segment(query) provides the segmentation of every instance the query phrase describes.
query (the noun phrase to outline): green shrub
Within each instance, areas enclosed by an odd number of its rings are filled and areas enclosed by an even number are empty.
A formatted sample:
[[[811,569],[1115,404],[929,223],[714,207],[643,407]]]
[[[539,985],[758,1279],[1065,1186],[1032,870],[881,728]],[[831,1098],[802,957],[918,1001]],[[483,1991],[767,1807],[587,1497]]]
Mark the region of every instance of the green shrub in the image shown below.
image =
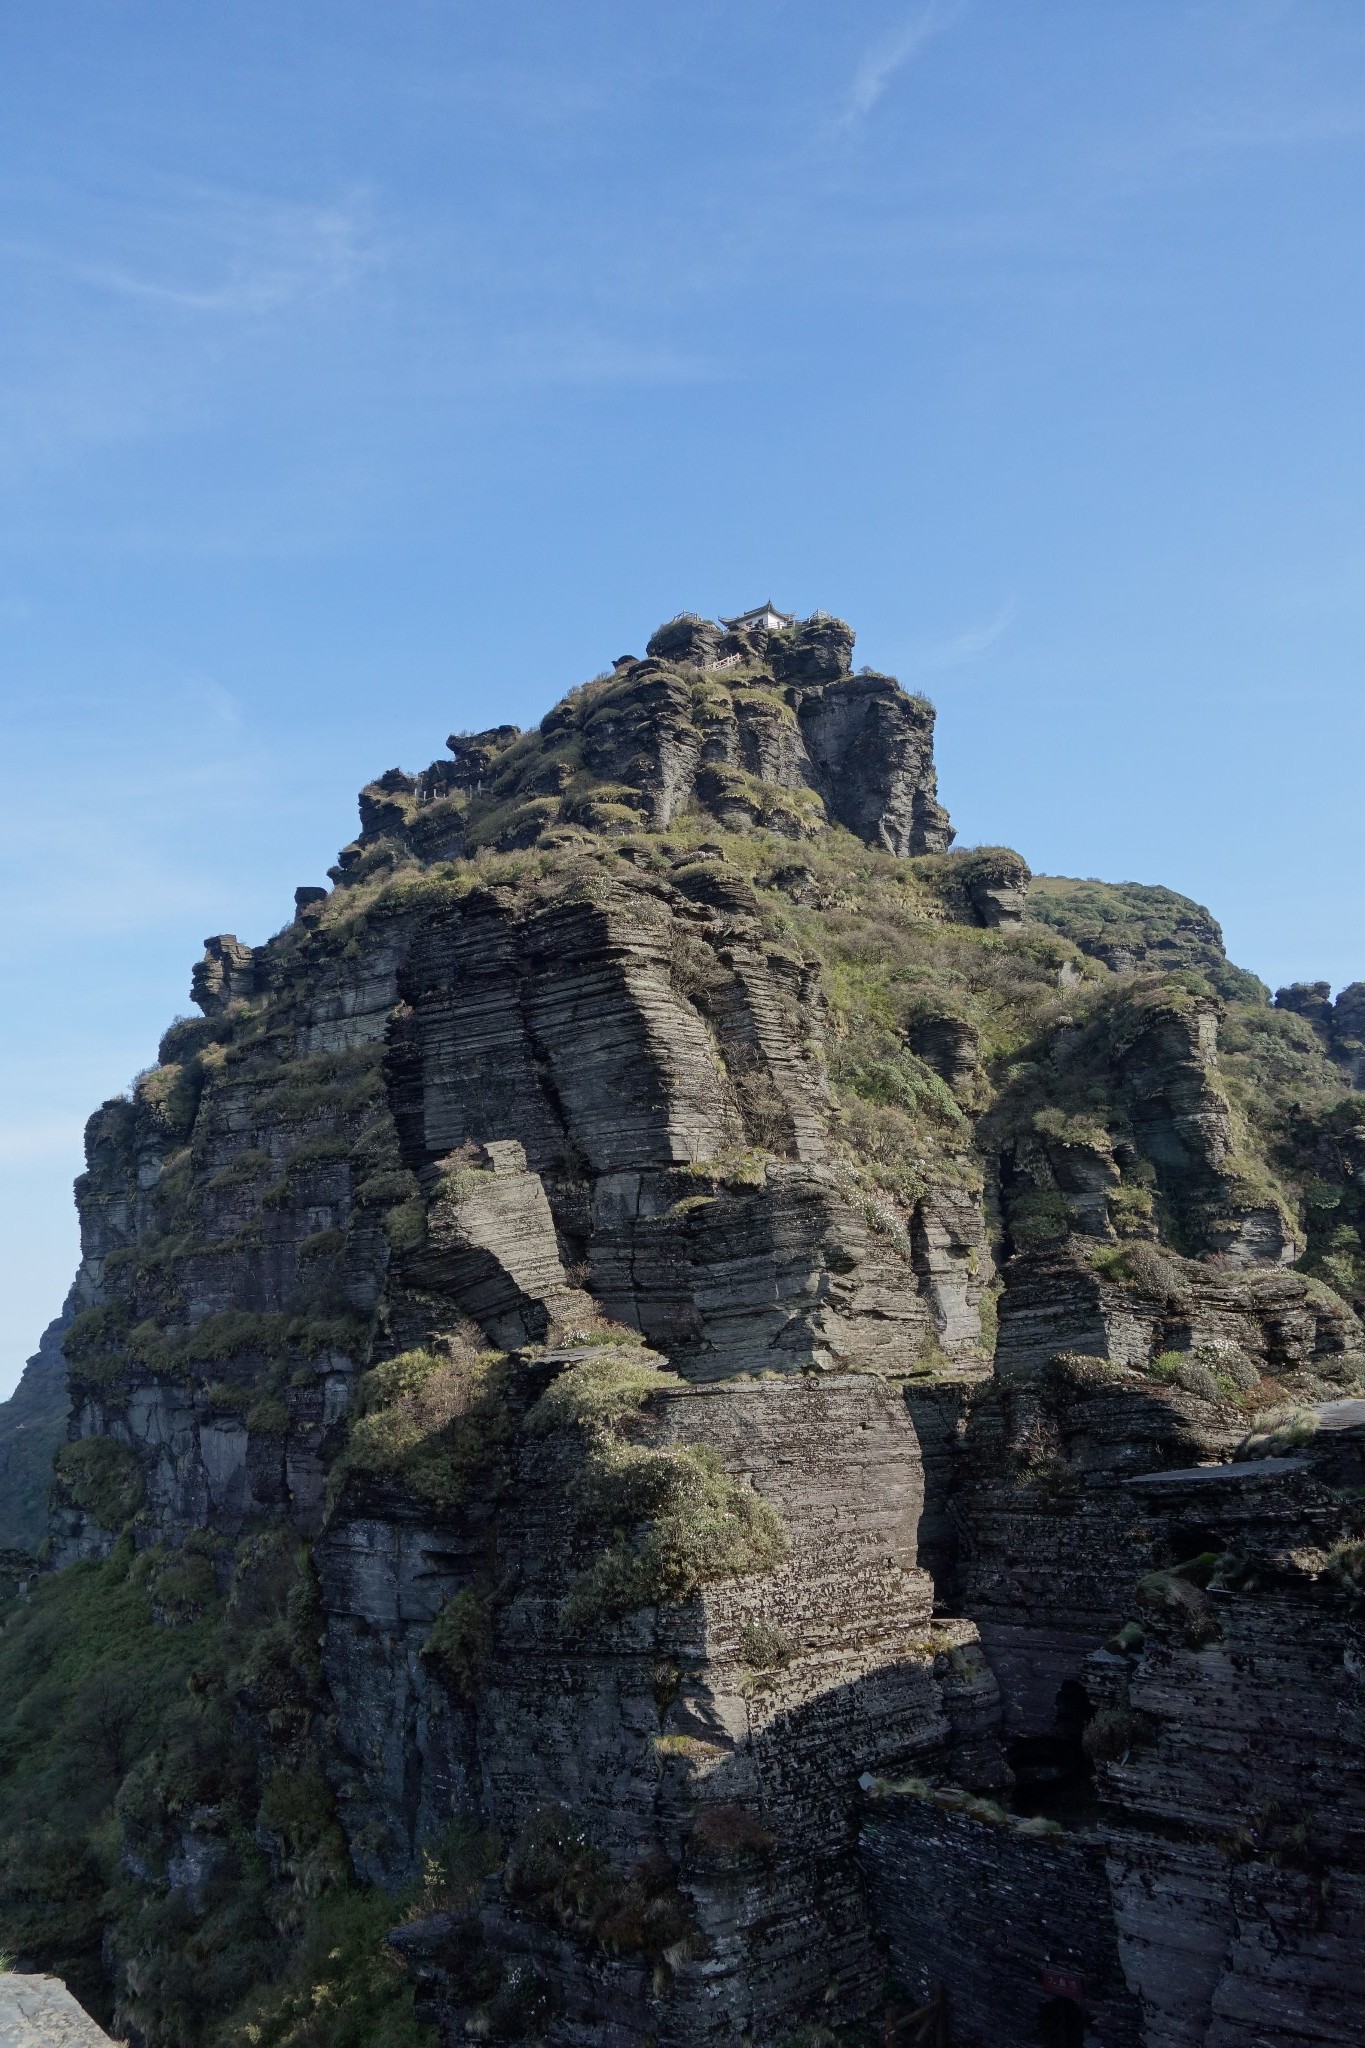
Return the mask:
[[[256,1114],[296,1122],[323,1110],[346,1115],[381,1101],[383,1096],[382,1053],[379,1047],[365,1047],[352,1051],[322,1053],[291,1061],[264,1077],[255,1101]]]
[[[1155,1199],[1149,1187],[1125,1182],[1110,1190],[1107,1197],[1110,1219],[1115,1230],[1120,1237],[1139,1238],[1150,1237],[1155,1217]]]
[[[130,1447],[102,1435],[64,1444],[53,1461],[57,1497],[86,1513],[103,1528],[112,1532],[119,1530],[137,1513],[144,1500],[144,1485],[139,1461]]]
[[[521,802],[514,800],[486,809],[476,801],[470,805],[466,844],[470,851],[496,847],[508,849],[529,845],[559,817],[560,803],[558,798],[540,797]],[[630,819],[632,827],[638,827],[639,819],[632,813]]]
[[[1149,1572],[1137,1585],[1137,1602],[1151,1617],[1165,1622],[1184,1642],[1193,1647],[1202,1647],[1217,1638],[1219,1629],[1202,1586],[1178,1570]]]
[[[271,1169],[274,1163],[268,1154],[261,1149],[251,1148],[240,1153],[209,1178],[205,1184],[208,1189],[217,1191],[254,1182],[263,1173]]]
[[[186,1367],[260,1354],[268,1358],[282,1356],[289,1342],[289,1320],[285,1315],[233,1309],[208,1316],[189,1331],[170,1338],[154,1324],[143,1323],[130,1335],[129,1357],[155,1371],[167,1374],[183,1372]]]
[[[486,1879],[500,1867],[503,1852],[497,1831],[471,1815],[459,1817],[437,1842],[424,1844],[421,1854],[421,1873],[404,1897],[403,1916],[406,1920],[420,1919],[436,1913],[458,1913],[476,1901]]]
[[[1053,1189],[1013,1193],[1005,1201],[1009,1233],[1017,1250],[1024,1252],[1037,1252],[1062,1243],[1067,1237],[1070,1227],[1070,1212],[1064,1196]]]
[[[492,1643],[492,1608],[488,1596],[472,1588],[464,1588],[445,1603],[431,1628],[422,1654],[437,1660],[459,1694],[467,1698],[473,1697],[484,1660]]]
[[[286,1401],[279,1394],[265,1394],[251,1404],[245,1415],[246,1425],[251,1433],[260,1436],[282,1437],[287,1434],[289,1426],[289,1415]]]
[[[121,1349],[131,1327],[128,1305],[120,1299],[82,1310],[76,1315],[62,1336],[62,1350],[75,1378],[81,1381],[96,1381],[117,1371],[121,1362]]]
[[[1295,1407],[1273,1410],[1259,1417],[1255,1426],[1242,1441],[1235,1455],[1239,1459],[1279,1456],[1300,1448],[1312,1441],[1319,1429],[1319,1417],[1312,1407]]]
[[[133,1092],[135,1102],[158,1130],[171,1138],[182,1141],[188,1137],[194,1123],[203,1076],[199,1063],[193,1061],[185,1065],[171,1063],[146,1070],[134,1083]]]
[[[1095,1262],[1097,1269],[1116,1282],[1129,1285],[1142,1295],[1170,1307],[1179,1307],[1187,1298],[1186,1284],[1180,1268],[1173,1257],[1164,1249],[1146,1240],[1138,1239],[1124,1244],[1116,1250],[1101,1255]]]
[[[396,1904],[381,1893],[344,1882],[328,1890],[308,1908],[298,1957],[291,1970],[252,1990],[235,2011],[212,2031],[205,2048],[397,2048],[435,2048],[435,2035],[412,2016],[412,1983],[384,1939],[399,1917]]]
[[[107,2021],[110,2001],[100,1950],[112,1909],[109,1888],[118,1875],[118,1836],[112,1822],[115,1798],[125,1777],[152,1749],[184,1697],[187,1675],[204,1657],[214,1637],[211,1617],[180,1628],[157,1627],[146,1577],[131,1576],[132,1549],[125,1539],[106,1564],[78,1564],[37,1582],[28,1602],[10,1611],[0,1638],[0,1945],[32,1967],[57,1973],[88,2008]]]
[[[860,1047],[847,1044],[836,1048],[830,1064],[831,1077],[837,1085],[879,1106],[895,1106],[913,1115],[927,1115],[965,1132],[971,1126],[951,1090],[935,1071],[906,1048],[878,1056]]]
[[[528,1816],[508,1854],[502,1879],[507,1896],[527,1914],[614,1955],[642,1954],[647,1961],[658,1962],[666,1952],[685,1955],[699,1952],[700,1944],[692,1908],[678,1888],[676,1868],[659,1853],[644,1860],[628,1875],[617,1871],[592,1841],[584,1823],[562,1806],[545,1806]]]
[[[701,1444],[659,1450],[624,1440],[620,1429],[653,1394],[683,1386],[678,1376],[617,1352],[585,1361],[561,1373],[531,1409],[526,1424],[532,1434],[572,1428],[581,1434],[587,1456],[574,1489],[577,1522],[584,1533],[611,1532],[607,1546],[574,1584],[565,1611],[571,1626],[648,1605],[685,1600],[706,1582],[773,1568],[788,1553],[787,1533],[778,1512],[755,1491],[730,1477],[716,1451]]]
[[[210,1316],[188,1331],[168,1332],[151,1318],[128,1333],[124,1350],[125,1362],[160,1377],[194,1377],[194,1368],[257,1356],[273,1367],[282,1366],[292,1351],[313,1359],[331,1350],[362,1359],[369,1345],[370,1324],[352,1313],[329,1314],[324,1303],[296,1315],[232,1310]]]
[[[561,1372],[529,1411],[526,1426],[535,1434],[577,1425],[589,1431],[607,1428],[636,1412],[650,1395],[686,1385],[679,1376],[638,1356],[628,1357],[613,1349]]]
[[[156,1610],[178,1623],[194,1621],[213,1607],[217,1598],[217,1584],[213,1566],[204,1555],[187,1550],[162,1553],[150,1566],[147,1577],[148,1589]]]
[[[1203,1399],[1214,1401],[1223,1398],[1224,1390],[1208,1365],[1188,1351],[1171,1350],[1161,1353],[1152,1359],[1149,1369],[1152,1376],[1167,1383],[1178,1385],[1183,1390]]]
[[[1086,1724],[1082,1736],[1082,1746],[1085,1754],[1092,1762],[1118,1761],[1143,1739],[1150,1740],[1151,1724],[1145,1717],[1125,1707],[1100,1708]]]
[[[285,1164],[285,1172],[291,1179],[317,1167],[350,1159],[354,1148],[345,1136],[321,1136],[304,1141],[294,1149]]]
[[[1058,1106],[1046,1106],[1033,1114],[1033,1127],[1041,1134],[1064,1146],[1090,1150],[1107,1155],[1111,1150],[1111,1138],[1107,1127],[1096,1116],[1068,1111]]]
[[[618,1324],[604,1317],[565,1324],[560,1340],[563,1347],[572,1349],[600,1347],[616,1349],[627,1347],[637,1350],[648,1350],[646,1339],[640,1330],[631,1326]]]
[[[125,1537],[105,1565],[79,1564],[38,1581],[28,1602],[9,1610],[0,1637],[0,1945],[30,1968],[55,1972],[106,2026],[113,2020],[107,1958],[118,1966],[121,2017],[152,2048],[435,2048],[432,2035],[413,2021],[411,1986],[383,1941],[398,1909],[381,1894],[354,1886],[328,1786],[308,1736],[321,1698],[316,1646],[319,1623],[311,1577],[293,1532],[274,1530],[242,1539],[226,1609],[203,1545],[135,1555]],[[204,1887],[200,1917],[162,1887],[168,1858],[186,1828],[207,1836],[220,1861]],[[256,1842],[258,1830],[271,1840],[274,1871]]]
[[[438,1161],[439,1185],[438,1199],[457,1206],[470,1197],[488,1188],[494,1176],[492,1165],[481,1163],[477,1148],[468,1143]]]
[[[585,1824],[560,1806],[545,1806],[530,1814],[511,1846],[504,1866],[503,1885],[509,1899],[542,1917],[552,1919],[577,1931],[590,1930],[610,1906],[617,1884],[608,1859],[592,1842]]]
[[[362,1376],[348,1446],[333,1471],[338,1485],[349,1470],[391,1473],[422,1497],[445,1507],[457,1506],[511,1438],[518,1420],[511,1398],[512,1373],[504,1354],[460,1349],[441,1354],[418,1350],[399,1355]]]
[[[371,1208],[387,1208],[401,1205],[421,1195],[416,1176],[404,1168],[386,1168],[372,1174],[360,1181],[355,1190],[355,1200],[359,1206]]]
[[[580,1500],[589,1524],[609,1527],[626,1518],[638,1525],[631,1533],[617,1534],[572,1589],[565,1616],[572,1625],[646,1606],[685,1601],[708,1582],[774,1569],[788,1554],[790,1540],[778,1511],[751,1488],[729,1476],[718,1453],[708,1446],[690,1445],[663,1452],[622,1445],[597,1447]]]
[[[1355,1598],[1365,1597],[1365,1540],[1345,1539],[1336,1543],[1329,1552],[1325,1567],[1325,1575]]]
[[[340,1256],[345,1247],[345,1234],[339,1229],[332,1227],[313,1232],[301,1241],[298,1248],[298,1257],[301,1264],[311,1261],[333,1259]]]
[[[702,1863],[727,1868],[768,1859],[775,1845],[774,1836],[753,1812],[736,1802],[723,1802],[703,1808],[693,1825],[690,1841],[692,1853]]]
[[[791,1661],[796,1649],[790,1638],[777,1626],[759,1617],[745,1622],[740,1634],[739,1650],[744,1663],[754,1671],[767,1671],[785,1668]]]
[[[1096,958],[1108,959],[1124,951],[1139,964],[1196,968],[1225,996],[1265,1001],[1267,992],[1255,977],[1227,963],[1220,927],[1204,907],[1160,886],[1036,876],[1029,887],[1029,915],[1044,921]]]
[[[426,1205],[421,1197],[417,1196],[387,1209],[383,1217],[383,1229],[396,1253],[413,1250],[425,1241],[427,1233]]]

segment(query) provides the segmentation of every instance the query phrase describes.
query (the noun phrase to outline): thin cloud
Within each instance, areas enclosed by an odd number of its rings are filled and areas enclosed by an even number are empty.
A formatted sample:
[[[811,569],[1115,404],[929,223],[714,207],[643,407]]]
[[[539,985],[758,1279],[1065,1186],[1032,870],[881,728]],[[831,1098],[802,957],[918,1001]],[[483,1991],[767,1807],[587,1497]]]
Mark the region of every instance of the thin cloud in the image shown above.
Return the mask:
[[[367,208],[361,203],[307,205],[212,189],[187,188],[163,205],[117,213],[107,222],[104,251],[97,255],[13,239],[0,241],[0,253],[112,295],[194,313],[232,317],[261,317],[300,301],[324,297],[347,287],[376,260],[369,236]]]
[[[1358,140],[1365,127],[1365,113],[1346,103],[1324,103],[1316,105],[1247,104],[1187,113],[1139,137],[1112,146],[1105,153],[1109,170],[1121,180],[1141,187],[1173,177],[1216,170],[1244,155],[1319,148]]]
[[[1016,615],[1016,606],[1012,598],[991,618],[971,626],[944,640],[928,644],[915,652],[914,664],[917,669],[942,670],[966,666],[980,659],[994,648],[1011,628]]]
[[[898,73],[914,60],[925,46],[952,25],[961,9],[942,0],[928,0],[928,4],[915,9],[893,34],[869,48],[858,65],[834,124],[837,129],[848,129],[867,117]]]
[[[98,198],[45,187],[29,195],[32,232],[0,238],[0,288],[19,310],[0,348],[0,473],[24,520],[5,518],[0,544],[28,528],[24,546],[31,547],[41,521],[21,481],[94,452],[172,436],[212,415],[259,367],[253,352],[263,337],[294,351],[325,317],[341,333],[366,316],[369,278],[392,260],[373,232],[370,204],[364,192],[348,191],[307,202],[232,188],[177,181],[160,183],[150,201]],[[128,518],[116,526],[123,548],[133,539]],[[0,186],[0,202],[26,196]],[[68,505],[65,544],[73,538]]]

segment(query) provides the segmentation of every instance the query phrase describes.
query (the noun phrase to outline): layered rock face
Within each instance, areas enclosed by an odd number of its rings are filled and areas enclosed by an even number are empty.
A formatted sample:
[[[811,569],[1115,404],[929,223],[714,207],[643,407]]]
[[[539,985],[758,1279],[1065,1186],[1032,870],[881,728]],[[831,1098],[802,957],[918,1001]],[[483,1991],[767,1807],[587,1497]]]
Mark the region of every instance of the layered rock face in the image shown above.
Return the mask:
[[[1337,1038],[1228,964],[1208,913],[1163,891],[1034,880],[1007,848],[955,853],[934,785],[931,709],[884,676],[850,673],[851,632],[823,615],[780,635],[743,637],[685,615],[523,733],[455,735],[450,760],[366,788],[359,836],[265,946],[213,938],[156,1067],[90,1121],[69,1361],[73,1420],[53,1481],[51,1561],[143,1587],[161,1636],[216,1630],[168,1749],[119,1766],[123,1873],[101,1935],[119,2016],[145,2043],[294,2040],[263,2006],[175,2004],[172,1941],[221,1948],[233,1891],[255,1885],[258,1972],[281,1971],[346,1885],[398,1902],[391,1946],[439,2039],[776,2043],[947,2005],[955,2041],[1208,2044],[1351,2039],[1349,1945],[1358,1938],[1359,1488],[1353,1396],[1362,1386],[1364,1107]],[[1247,2031],[1267,1997],[1281,2032]]]
[[[799,840],[833,822],[898,855],[942,851],[953,838],[947,815],[936,800],[932,706],[875,672],[849,673],[853,635],[841,622],[817,617],[784,634],[724,635],[703,621],[681,618],[654,635],[644,660],[621,658],[613,674],[572,694],[529,735],[509,726],[451,737],[454,763],[438,763],[417,777],[390,771],[361,795],[361,838],[341,855],[341,873],[354,866],[368,845],[398,837],[424,857],[530,844],[560,824],[610,832],[644,825],[662,831],[687,812],[710,815],[719,824],[741,832],[756,825]],[[202,972],[207,981],[229,971],[232,941],[217,941],[220,950]]]

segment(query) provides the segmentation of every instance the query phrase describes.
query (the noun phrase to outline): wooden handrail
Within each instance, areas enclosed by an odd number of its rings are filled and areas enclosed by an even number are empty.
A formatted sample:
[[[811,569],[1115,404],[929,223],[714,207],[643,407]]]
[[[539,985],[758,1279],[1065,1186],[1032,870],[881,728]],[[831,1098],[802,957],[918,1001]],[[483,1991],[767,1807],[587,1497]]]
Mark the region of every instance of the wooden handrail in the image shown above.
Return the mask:
[[[944,1986],[939,1982],[929,2005],[910,2013],[888,2014],[883,2027],[882,2048],[897,2048],[897,2043],[907,2043],[909,2048],[951,2048],[947,1994]]]

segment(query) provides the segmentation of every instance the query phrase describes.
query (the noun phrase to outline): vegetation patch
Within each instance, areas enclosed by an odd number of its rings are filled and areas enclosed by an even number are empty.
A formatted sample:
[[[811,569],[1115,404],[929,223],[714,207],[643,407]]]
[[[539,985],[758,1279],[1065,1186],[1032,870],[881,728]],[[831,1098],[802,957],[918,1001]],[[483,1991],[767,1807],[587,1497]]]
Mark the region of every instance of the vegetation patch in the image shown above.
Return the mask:
[[[385,1209],[382,1227],[395,1253],[401,1253],[413,1250],[425,1242],[427,1234],[427,1220],[426,1205],[419,1195]]]
[[[729,1476],[717,1451],[701,1444],[660,1452],[624,1445],[614,1452],[599,1451],[579,1499],[586,1520],[618,1530],[607,1549],[579,1580],[570,1597],[565,1617],[573,1624],[652,1605],[685,1601],[707,1582],[774,1569],[788,1554],[790,1540],[778,1511],[753,1490]]]
[[[1163,1624],[1190,1647],[1201,1648],[1217,1639],[1221,1632],[1204,1590],[1208,1578],[1204,1571],[1184,1566],[1146,1574],[1138,1583],[1136,1598],[1151,1622]],[[1206,1562],[1210,1573],[1217,1559],[1193,1561],[1200,1567]]]
[[[204,1183],[209,1190],[220,1191],[253,1183],[265,1172],[271,1170],[273,1162],[267,1153],[257,1148],[251,1148],[240,1153]]]
[[[526,1424],[533,1434],[577,1426],[593,1439],[637,1412],[651,1395],[667,1389],[681,1389],[686,1383],[677,1375],[652,1362],[655,1353],[643,1357],[624,1355],[613,1347],[600,1357],[586,1360],[558,1375],[529,1411]]]
[[[573,1502],[580,1531],[608,1542],[577,1580],[566,1604],[566,1619],[571,1626],[653,1605],[688,1600],[704,1583],[774,1568],[788,1554],[789,1542],[781,1516],[754,1489],[734,1479],[713,1447],[697,1444],[660,1449],[630,1439],[626,1432],[651,1394],[683,1385],[677,1376],[615,1352],[563,1372],[529,1412],[528,1427],[537,1434],[574,1427],[580,1434],[586,1456],[573,1486]]]
[[[702,1949],[691,1907],[678,1888],[676,1869],[662,1853],[646,1858],[628,1874],[618,1873],[593,1842],[585,1824],[562,1806],[543,1806],[528,1818],[508,1853],[502,1882],[508,1898],[530,1915],[616,1955],[640,1954],[657,1964],[668,1951],[698,1954]]]
[[[266,1393],[252,1403],[246,1412],[245,1419],[248,1430],[254,1435],[281,1438],[288,1434],[289,1416],[286,1400],[278,1393]]]
[[[321,1053],[292,1061],[276,1071],[258,1087],[254,1106],[257,1114],[293,1123],[320,1111],[348,1113],[370,1106],[383,1096],[380,1047],[368,1047],[349,1052]]]
[[[1365,1598],[1365,1540],[1349,1539],[1337,1542],[1329,1552],[1324,1569],[1325,1576],[1354,1599]]]
[[[1272,1410],[1260,1417],[1255,1428],[1248,1433],[1235,1453],[1236,1459],[1250,1459],[1286,1455],[1312,1442],[1319,1430],[1319,1418],[1313,1407],[1295,1406]]]
[[[314,1261],[326,1261],[340,1256],[345,1247],[345,1235],[340,1229],[329,1227],[310,1234],[300,1242],[298,1250],[299,1262],[303,1264]]]
[[[145,1579],[156,1618],[177,1626],[198,1620],[213,1609],[217,1600],[217,1582],[212,1562],[203,1553],[188,1549],[167,1551],[159,1546],[156,1550],[140,1554],[133,1568],[133,1577]]]
[[[784,1668],[792,1661],[796,1648],[790,1637],[773,1623],[760,1618],[752,1618],[744,1624],[739,1636],[739,1652],[745,1664],[754,1671],[772,1671]]]
[[[1138,1745],[1153,1740],[1155,1725],[1151,1718],[1125,1707],[1103,1707],[1090,1717],[1082,1733],[1082,1749],[1092,1763],[1119,1761]]]
[[[515,1433],[519,1413],[512,1396],[512,1370],[504,1354],[454,1346],[449,1352],[411,1350],[369,1371],[359,1383],[356,1415],[347,1447],[334,1468],[334,1485],[339,1485],[348,1471],[391,1474],[423,1498],[445,1508],[457,1506],[489,1469]]]
[[[1227,962],[1221,929],[1205,907],[1164,887],[1127,883],[1113,884],[1036,875],[1029,888],[1028,912],[1110,967],[1188,969],[1203,975],[1226,998],[1265,1002],[1268,992],[1256,977]]]
[[[493,1627],[492,1601],[486,1593],[474,1588],[464,1588],[445,1603],[431,1629],[421,1654],[437,1661],[457,1693],[467,1699],[473,1697],[484,1662],[492,1643]]]
[[[144,1485],[139,1461],[130,1447],[103,1435],[63,1444],[54,1460],[54,1486],[56,1499],[84,1512],[107,1531],[117,1532],[138,1512],[144,1500]]]
[[[119,1874],[119,1832],[112,1824],[116,1797],[130,1769],[150,1753],[184,1696],[187,1678],[209,1651],[214,1628],[208,1619],[186,1628],[157,1627],[147,1579],[133,1576],[131,1543],[123,1541],[106,1564],[81,1563],[37,1583],[30,1599],[7,1610],[0,1643],[0,1942],[20,1968],[49,1970],[62,1977],[82,2003],[107,2022],[111,2008],[100,1948],[110,1919],[109,1888]]]

